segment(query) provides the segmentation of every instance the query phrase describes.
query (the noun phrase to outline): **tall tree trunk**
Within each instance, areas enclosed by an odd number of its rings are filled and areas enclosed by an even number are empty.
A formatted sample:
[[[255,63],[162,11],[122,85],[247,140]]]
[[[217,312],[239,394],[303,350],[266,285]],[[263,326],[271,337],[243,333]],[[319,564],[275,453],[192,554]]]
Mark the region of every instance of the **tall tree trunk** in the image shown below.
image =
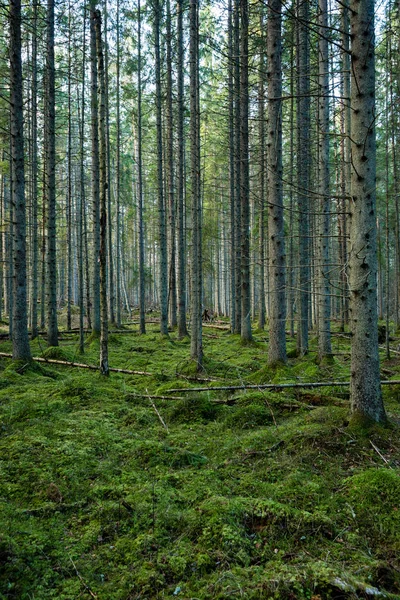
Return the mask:
[[[96,51],[96,34],[94,26],[95,20],[95,12],[96,0],[91,0],[90,9],[90,45],[91,67],[91,126],[92,160],[91,170],[92,184],[92,213],[93,217],[92,276],[92,333],[97,336],[100,335],[100,206],[99,173],[99,149],[98,104],[98,71]]]
[[[297,350],[299,355],[305,355],[308,351],[309,300],[310,296],[310,246],[309,242],[310,228],[309,203],[310,175],[310,61],[309,34],[309,0],[297,0],[298,25],[298,51],[297,55],[298,67],[298,91],[297,114],[298,140],[297,160],[298,188],[299,234],[299,293],[298,306],[299,320],[297,334]]]
[[[341,179],[341,193],[342,197],[339,206],[338,226],[339,242],[340,273],[341,289],[341,328],[343,331],[349,320],[348,299],[349,292],[348,287],[348,250],[347,246],[348,228],[347,220],[348,206],[348,202],[347,198],[350,194],[351,178],[350,136],[351,118],[350,95],[350,60],[349,51],[350,47],[349,16],[348,2],[346,0],[341,8],[342,52],[342,80],[341,84],[343,100],[343,105],[341,113],[341,154],[342,158]]]
[[[258,232],[259,236],[258,243],[259,275],[258,330],[264,330],[266,320],[265,299],[265,266],[264,262],[265,258],[265,168],[266,164],[265,157],[265,88],[264,84],[265,72],[265,63],[264,46],[265,42],[264,35],[264,8],[261,4],[260,11],[260,21],[261,43],[258,83],[258,118],[259,122],[258,126],[259,138],[259,201]]]
[[[143,197],[143,181],[142,146],[142,75],[141,20],[141,9],[140,0],[138,0],[138,70],[137,74],[138,98],[138,200],[139,240],[139,328],[141,334],[146,334],[145,315],[145,273],[144,232]]]
[[[99,10],[96,10],[93,15],[96,38],[96,44],[98,71],[99,91],[99,157],[100,191],[100,300],[101,325],[100,346],[100,369],[101,375],[109,376],[108,351],[108,317],[107,294],[107,193],[108,189],[107,170],[106,113],[106,94],[105,71],[102,34],[101,27],[101,14]]]
[[[286,362],[286,344],[285,329],[286,321],[285,272],[285,252],[283,206],[282,163],[282,73],[281,56],[282,52],[281,13],[281,0],[270,0],[268,8],[267,27],[268,77],[268,132],[267,136],[268,152],[267,156],[268,172],[268,195],[269,217],[268,224],[270,267],[270,317],[268,363],[272,365]]]
[[[183,0],[178,0],[177,5],[177,98],[178,109],[177,122],[178,146],[177,183],[177,206],[178,228],[178,244],[177,248],[178,260],[178,337],[183,339],[187,334],[186,311],[186,273],[185,230],[184,191],[185,191],[184,168],[185,159],[184,152],[184,57],[183,34]]]
[[[166,133],[167,178],[169,229],[170,262],[169,273],[169,304],[170,324],[173,329],[177,324],[177,300],[176,277],[176,254],[175,205],[174,172],[174,154],[173,131],[173,99],[172,92],[173,88],[172,69],[172,28],[171,19],[170,0],[167,0],[166,5],[167,14],[166,15],[166,72]]]
[[[377,277],[377,236],[376,191],[375,92],[374,28],[374,0],[351,0],[350,8],[351,44],[351,162],[352,166],[351,183],[350,233],[351,249],[349,261],[350,285],[350,314],[352,335],[350,400],[353,417],[376,422],[385,422],[386,417],[381,394],[378,346],[376,281]]]
[[[72,76],[71,69],[72,64],[71,55],[71,1],[69,0],[68,11],[68,63],[68,130],[67,153],[67,242],[67,329],[71,330],[72,324],[71,315],[72,293],[72,267],[73,261],[72,230],[72,132],[71,89],[72,91],[71,80]]]
[[[329,130],[330,117],[329,112],[329,73],[328,40],[325,34],[328,29],[328,9],[327,0],[319,0],[319,28],[320,32],[319,45],[319,83],[318,116],[319,158],[318,166],[319,204],[320,208],[319,213],[318,262],[318,284],[317,288],[318,294],[318,356],[320,361],[332,356],[330,325],[331,313],[331,307],[329,271],[330,217],[330,176],[329,161],[330,157]]]
[[[13,358],[17,360],[29,360],[31,356],[28,333],[27,306],[26,248],[26,217],[24,163],[23,112],[23,96],[21,50],[21,0],[10,0],[9,11],[10,33],[10,53],[11,127],[11,173],[13,183],[11,201],[13,208],[14,227],[13,232],[13,287],[14,303],[12,316],[13,322],[12,332]]]
[[[56,200],[55,177],[55,76],[54,49],[54,0],[47,0],[47,40],[46,63],[46,109],[45,113],[46,125],[45,151],[46,155],[46,175],[47,227],[46,263],[47,269],[47,341],[50,346],[58,346],[57,305],[57,274],[56,251]]]
[[[163,158],[162,127],[162,100],[161,77],[160,42],[160,17],[161,13],[160,0],[154,0],[154,32],[155,54],[156,90],[156,117],[157,139],[157,172],[158,194],[159,232],[159,267],[160,271],[159,275],[160,283],[159,295],[160,303],[160,331],[162,335],[168,335],[168,280],[167,257],[166,216],[163,183]]]
[[[37,121],[37,24],[37,13],[38,7],[37,0],[34,0],[33,4],[32,59],[32,298],[31,321],[32,339],[36,338],[38,334],[38,256],[39,249],[38,228],[38,179],[37,175],[38,169]]]
[[[196,362],[198,371],[202,370],[203,366],[202,321],[202,216],[200,192],[200,180],[199,105],[199,75],[198,6],[198,0],[190,0],[189,10],[190,18],[190,135],[191,157],[191,190],[192,212],[192,253],[191,276],[192,280],[191,301],[191,358]]]
[[[246,342],[252,341],[251,322],[250,285],[250,218],[249,201],[249,144],[248,121],[249,96],[248,73],[248,29],[249,23],[248,0],[240,0],[240,115],[241,119],[240,124],[240,195],[241,217],[241,341]]]
[[[234,69],[234,136],[235,158],[235,197],[234,201],[235,207],[235,239],[234,243],[235,247],[235,324],[234,333],[241,334],[241,323],[242,319],[241,306],[241,201],[241,182],[240,139],[241,117],[241,100],[240,77],[241,68],[240,61],[240,0],[234,0],[234,20],[233,37]]]
[[[235,125],[234,120],[234,67],[233,44],[233,17],[232,0],[228,0],[228,93],[229,115],[229,172],[230,216],[230,231],[231,235],[230,252],[230,312],[231,330],[233,334],[236,329],[236,230],[235,207],[235,136],[234,129]]]
[[[114,268],[114,261],[112,241],[112,222],[111,199],[111,187],[109,184],[107,187],[107,272],[110,324],[116,327],[115,310],[115,304],[116,300],[115,295]],[[107,0],[105,0],[104,5],[104,59],[105,81],[105,107],[106,115],[105,119],[106,137],[106,152],[107,182],[111,181],[110,123],[109,120],[110,111],[109,106],[109,69],[108,46],[108,11]]]
[[[85,184],[85,78],[86,56],[86,9],[84,9],[83,26],[83,45],[82,68],[82,87],[81,96],[80,133],[80,191],[78,211],[78,286],[79,308],[79,350],[82,355],[84,352],[84,262],[84,247],[86,191]],[[79,90],[78,92],[78,107],[79,105]]]

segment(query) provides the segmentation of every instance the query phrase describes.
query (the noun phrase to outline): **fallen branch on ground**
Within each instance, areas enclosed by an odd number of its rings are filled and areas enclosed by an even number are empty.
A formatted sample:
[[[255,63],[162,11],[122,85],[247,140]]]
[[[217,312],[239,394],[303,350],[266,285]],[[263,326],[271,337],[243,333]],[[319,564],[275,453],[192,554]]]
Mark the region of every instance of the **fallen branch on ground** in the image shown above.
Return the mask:
[[[248,385],[223,386],[174,389],[166,390],[165,393],[173,393],[177,392],[182,393],[212,391],[222,391],[245,390],[249,389],[258,390],[268,389],[273,390],[277,390],[295,388],[307,388],[330,387],[346,387],[350,386],[350,382],[332,382],[296,383],[274,384]],[[387,380],[381,381],[381,385],[400,385],[400,380]]]
[[[100,367],[96,365],[66,361],[55,359],[50,359],[43,357],[32,357],[31,360],[35,362],[52,364],[60,366],[83,368],[91,370],[98,371]],[[112,372],[133,375],[151,376],[155,377],[160,374],[149,373],[151,372],[130,370],[128,369],[114,368],[110,367],[108,371]],[[214,380],[210,378],[202,378],[192,377],[176,374],[175,376],[191,381],[209,382]],[[4,353],[0,352],[0,358],[12,358],[12,353]]]

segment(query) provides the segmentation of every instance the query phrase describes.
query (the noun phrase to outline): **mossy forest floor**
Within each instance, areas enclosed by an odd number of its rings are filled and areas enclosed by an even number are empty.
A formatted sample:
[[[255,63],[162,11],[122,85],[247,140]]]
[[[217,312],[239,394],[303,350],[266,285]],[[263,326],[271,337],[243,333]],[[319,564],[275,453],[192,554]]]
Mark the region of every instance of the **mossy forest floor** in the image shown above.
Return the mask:
[[[172,399],[148,398],[167,395],[169,389],[199,386],[181,375],[193,375],[189,357],[189,340],[161,339],[154,323],[143,337],[136,333],[110,336],[110,366],[152,372],[153,376],[112,375],[108,380],[93,371],[49,365],[30,367],[3,359],[0,365],[0,598],[32,600],[94,598],[105,600],[166,598],[197,599],[307,599],[400,598],[400,388],[386,386],[383,391],[391,426],[361,431],[349,426],[348,389],[218,392],[174,394]],[[314,353],[303,359],[290,359],[288,366],[270,372],[266,367],[267,352],[266,333],[255,334],[255,344],[243,348],[238,337],[209,327],[204,331],[205,375],[217,381],[203,385],[347,380],[349,373],[348,339],[336,335],[334,341],[335,361],[326,367],[317,366]],[[84,357],[77,354],[77,336],[64,336],[55,357],[98,363],[98,340],[88,344]],[[382,363],[384,378],[400,379],[400,357]],[[43,339],[32,342],[33,353],[40,356],[46,347]],[[10,352],[11,343],[2,341],[0,351]]]

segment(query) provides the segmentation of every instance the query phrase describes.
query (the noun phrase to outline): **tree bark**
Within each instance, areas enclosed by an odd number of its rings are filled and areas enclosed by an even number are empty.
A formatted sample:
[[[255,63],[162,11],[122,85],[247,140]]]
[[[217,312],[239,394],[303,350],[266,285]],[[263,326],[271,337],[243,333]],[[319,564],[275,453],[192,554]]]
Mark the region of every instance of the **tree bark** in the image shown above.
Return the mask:
[[[320,35],[319,42],[319,83],[318,116],[319,160],[318,164],[319,186],[319,211],[318,261],[318,299],[318,355],[320,362],[332,355],[330,328],[331,306],[329,271],[330,213],[330,174],[329,161],[330,157],[329,126],[330,121],[329,108],[329,73],[328,40],[325,35],[328,27],[328,9],[327,0],[319,0],[319,14],[318,18]]]
[[[14,221],[13,234],[13,293],[14,299],[12,317],[13,322],[12,331],[12,358],[18,360],[31,360],[28,332],[27,311],[26,245],[26,215],[25,192],[24,159],[23,114],[23,95],[21,49],[21,0],[10,0],[9,11],[10,37],[10,84],[11,96],[10,100],[11,110],[11,173],[13,182],[11,200]]]
[[[160,284],[159,297],[161,317],[160,322],[160,331],[162,335],[168,335],[168,279],[167,256],[166,216],[163,181],[163,158],[162,127],[162,100],[161,77],[160,44],[160,15],[161,13],[160,0],[154,0],[154,32],[155,54],[156,96],[156,118],[157,140],[157,172],[158,194],[159,232],[159,278]]]
[[[185,228],[184,193],[185,189],[184,170],[185,155],[184,157],[184,57],[183,34],[183,0],[178,0],[177,9],[177,92],[178,114],[177,119],[178,141],[177,189],[178,243],[177,249],[178,259],[178,337],[183,338],[187,335],[186,310],[186,267],[185,244]]]
[[[199,107],[198,52],[199,48],[198,35],[198,0],[190,0],[189,10],[190,14],[190,135],[191,157],[191,174],[192,230],[192,255],[191,276],[192,280],[191,299],[191,359],[196,361],[197,371],[201,371],[203,367],[202,322],[202,217],[200,191],[200,154]]]
[[[50,346],[58,346],[57,305],[57,274],[56,251],[56,200],[55,177],[55,76],[54,49],[54,0],[47,0],[47,39],[46,62],[46,109],[45,113],[46,125],[45,132],[46,172],[47,228],[46,262],[47,272],[47,341]]]
[[[91,176],[92,180],[92,206],[93,224],[92,267],[92,309],[91,313],[92,321],[92,331],[94,335],[100,335],[100,206],[99,173],[99,141],[98,137],[99,133],[98,118],[98,71],[96,49],[96,34],[94,26],[95,20],[95,12],[96,0],[91,0],[90,7],[90,46],[91,68],[91,132],[92,154]]]
[[[251,323],[250,280],[250,245],[249,168],[249,142],[248,121],[249,99],[248,64],[248,29],[249,25],[248,0],[240,0],[240,184],[241,230],[241,340],[246,343],[252,340]]]
[[[377,316],[377,256],[376,171],[375,110],[374,0],[352,0],[350,6],[351,44],[351,162],[352,166],[351,179],[350,233],[351,249],[349,261],[350,285],[350,318],[352,337],[351,364],[351,409],[353,417],[376,422],[385,422],[386,417],[381,394],[379,364]]]
[[[309,242],[310,228],[309,203],[310,175],[310,61],[309,24],[309,0],[297,0],[298,28],[298,50],[297,54],[298,68],[298,90],[297,113],[298,140],[297,159],[298,187],[299,233],[299,280],[298,311],[297,350],[299,355],[307,355],[308,349],[309,302],[310,296],[310,246]]]
[[[286,346],[285,327],[286,321],[285,266],[286,262],[285,251],[283,209],[282,162],[282,73],[281,56],[282,52],[281,13],[281,0],[270,0],[268,8],[267,27],[268,77],[268,132],[267,137],[268,151],[267,155],[268,173],[268,196],[269,216],[268,225],[270,266],[269,270],[270,278],[270,328],[268,358],[268,364],[273,365],[286,362]]]
[[[99,89],[99,157],[100,191],[100,300],[101,327],[100,340],[100,369],[101,375],[109,376],[108,351],[108,317],[107,294],[107,195],[108,187],[107,172],[106,120],[106,91],[104,57],[101,24],[101,14],[99,10],[95,10],[93,15],[96,38],[96,43]]]

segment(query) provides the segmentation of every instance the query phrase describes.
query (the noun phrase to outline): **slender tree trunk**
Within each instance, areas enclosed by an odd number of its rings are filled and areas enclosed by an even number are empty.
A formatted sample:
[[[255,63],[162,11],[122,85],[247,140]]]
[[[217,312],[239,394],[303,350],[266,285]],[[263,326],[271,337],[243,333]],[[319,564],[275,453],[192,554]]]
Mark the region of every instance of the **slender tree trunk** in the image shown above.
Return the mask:
[[[47,7],[47,41],[46,64],[46,129],[45,149],[46,155],[46,189],[47,211],[47,244],[46,248],[47,284],[47,341],[50,346],[58,346],[57,307],[57,274],[56,251],[56,200],[55,177],[55,77],[54,50],[54,0],[48,0]]]
[[[38,252],[39,248],[38,229],[38,157],[37,134],[37,35],[37,13],[38,5],[36,0],[33,1],[32,61],[32,298],[31,321],[32,339],[36,338],[38,334]]]
[[[166,68],[167,72],[166,91],[166,143],[167,165],[167,182],[169,226],[170,256],[169,281],[169,304],[170,324],[173,329],[177,326],[177,300],[176,277],[176,242],[175,219],[175,200],[174,177],[174,155],[173,132],[173,101],[172,92],[173,88],[172,71],[172,32],[171,19],[170,0],[167,0],[166,5],[167,12],[166,17]]]
[[[299,293],[298,306],[299,320],[297,334],[297,350],[299,355],[305,355],[308,351],[309,300],[310,296],[310,255],[309,242],[310,228],[309,205],[310,173],[310,60],[309,37],[309,0],[298,0],[298,51],[297,55],[298,65],[298,91],[297,114],[298,140],[297,160],[298,188],[299,232]]]
[[[157,172],[158,194],[159,231],[160,285],[159,293],[161,317],[160,320],[160,331],[162,335],[168,335],[168,280],[167,257],[166,216],[163,183],[163,154],[162,131],[162,105],[161,72],[160,49],[160,15],[161,13],[160,0],[154,0],[154,31],[155,53],[156,91],[156,117],[157,139]]]
[[[250,234],[249,161],[248,107],[249,103],[248,66],[248,27],[249,23],[248,6],[248,0],[240,0],[240,115],[241,119],[240,124],[240,195],[241,217],[241,340],[246,343],[252,340],[251,323],[250,280]]]
[[[350,311],[352,338],[351,369],[351,408],[354,418],[379,422],[386,422],[386,417],[381,394],[379,366],[376,287],[377,275],[376,182],[375,102],[374,18],[374,0],[351,0],[350,8],[351,40],[351,107],[352,111],[351,128],[351,161],[352,167],[351,182],[350,237],[351,244],[350,263]]]
[[[177,185],[177,206],[178,228],[178,244],[177,248],[178,254],[178,337],[183,339],[187,334],[186,311],[186,278],[185,225],[184,198],[184,188],[185,184],[184,175],[184,163],[185,159],[184,152],[184,58],[183,35],[183,0],[178,0],[177,7],[177,96],[178,109],[177,122],[178,144]]]
[[[265,42],[264,35],[264,7],[261,5],[260,20],[261,43],[259,74],[258,87],[258,116],[259,124],[258,128],[259,134],[259,202],[258,231],[259,235],[258,244],[259,276],[259,293],[258,326],[259,330],[263,330],[265,326],[265,266],[264,264],[265,256],[265,168],[266,164],[265,159],[265,99],[264,72],[265,68],[264,47]]]
[[[85,179],[85,77],[86,55],[86,9],[84,9],[83,42],[82,71],[81,111],[80,120],[80,193],[78,211],[78,286],[79,308],[79,350],[82,355],[84,352],[84,266],[83,262],[84,258],[84,239],[85,217],[85,202],[86,198]]]
[[[228,94],[229,116],[229,172],[230,216],[230,231],[231,235],[230,252],[230,312],[231,330],[233,334],[236,329],[236,243],[235,194],[235,151],[234,112],[235,108],[234,103],[234,67],[233,44],[233,19],[232,0],[228,0]]]
[[[268,135],[267,139],[268,149],[268,185],[269,219],[268,223],[270,266],[270,319],[268,361],[270,365],[286,362],[286,346],[285,327],[286,323],[285,270],[286,257],[285,252],[283,209],[282,162],[282,73],[281,56],[282,52],[281,13],[281,0],[270,0],[267,19],[268,82]]]
[[[96,10],[93,15],[96,38],[96,43],[99,89],[99,160],[100,182],[100,297],[101,328],[100,343],[100,369],[101,375],[109,376],[108,351],[108,318],[107,295],[107,193],[108,189],[107,170],[106,113],[106,95],[105,72],[102,34],[101,27],[101,14],[99,10]]]
[[[24,161],[23,114],[23,96],[21,50],[21,5],[20,0],[10,0],[9,9],[10,37],[10,77],[11,103],[11,171],[13,183],[11,201],[13,208],[14,227],[13,232],[13,287],[14,303],[12,316],[13,322],[12,331],[13,359],[20,360],[30,360],[31,356],[28,333],[27,304],[26,249],[26,219]]]
[[[68,39],[68,130],[67,153],[67,329],[70,330],[72,326],[71,314],[72,294],[72,265],[73,257],[72,234],[72,131],[71,90],[72,92],[71,79],[72,75],[71,70],[72,63],[71,58],[71,1],[69,0],[68,11],[68,20],[69,24]]]
[[[341,181],[341,188],[342,198],[340,204],[340,214],[338,219],[340,260],[341,268],[341,284],[342,306],[341,327],[343,331],[349,320],[348,259],[348,250],[347,246],[348,228],[347,220],[348,206],[348,201],[345,199],[350,195],[351,179],[350,133],[351,121],[350,90],[350,57],[349,53],[350,47],[349,16],[348,2],[346,0],[341,8],[342,52],[342,87],[343,105],[341,117],[342,125],[342,135],[341,150],[342,158]]]
[[[142,66],[141,43],[141,9],[140,0],[138,0],[138,71],[137,75],[138,79],[137,83],[138,87],[138,202],[139,238],[139,326],[140,334],[146,334],[145,317],[145,274],[144,263],[145,259],[144,250],[144,227],[143,204],[143,176],[142,153]]]
[[[318,116],[319,158],[318,168],[319,182],[319,204],[320,208],[319,223],[318,254],[318,295],[317,299],[318,305],[318,352],[319,360],[322,361],[326,358],[330,358],[332,354],[330,325],[331,313],[331,306],[329,273],[330,269],[329,265],[330,221],[330,176],[329,161],[330,157],[329,126],[330,121],[329,108],[329,71],[328,40],[325,34],[328,29],[328,9],[327,0],[319,0],[319,26],[321,34],[319,40],[319,83]]]
[[[112,240],[112,222],[111,199],[111,187],[109,184],[107,188],[107,277],[108,284],[109,312],[110,324],[116,327],[115,310],[115,300],[114,262]],[[106,117],[105,121],[106,133],[106,154],[107,176],[107,181],[111,182],[111,164],[110,141],[110,128],[109,117],[110,113],[109,104],[109,70],[108,47],[108,11],[107,0],[105,0],[104,5],[104,58],[105,80],[105,103]]]
[[[99,173],[99,149],[98,102],[98,71],[96,51],[96,33],[94,28],[96,0],[91,0],[90,9],[90,24],[91,22],[90,35],[91,69],[91,121],[92,163],[91,167],[92,183],[92,212],[93,216],[92,277],[92,333],[97,336],[100,335],[100,206]]]
[[[191,273],[192,279],[191,302],[191,358],[196,362],[198,371],[202,370],[203,366],[202,321],[202,224],[200,189],[200,178],[199,107],[198,70],[199,66],[198,59],[199,46],[198,35],[198,0],[190,0],[189,10],[190,14],[190,135],[191,157],[191,178],[192,224],[192,257]]]
[[[234,333],[241,334],[241,323],[242,319],[241,306],[241,236],[241,185],[240,138],[241,116],[240,63],[240,0],[234,0],[234,22],[233,37],[234,69],[234,136],[235,158],[235,196],[234,200],[235,208],[235,238],[234,242],[235,250],[235,323]]]

